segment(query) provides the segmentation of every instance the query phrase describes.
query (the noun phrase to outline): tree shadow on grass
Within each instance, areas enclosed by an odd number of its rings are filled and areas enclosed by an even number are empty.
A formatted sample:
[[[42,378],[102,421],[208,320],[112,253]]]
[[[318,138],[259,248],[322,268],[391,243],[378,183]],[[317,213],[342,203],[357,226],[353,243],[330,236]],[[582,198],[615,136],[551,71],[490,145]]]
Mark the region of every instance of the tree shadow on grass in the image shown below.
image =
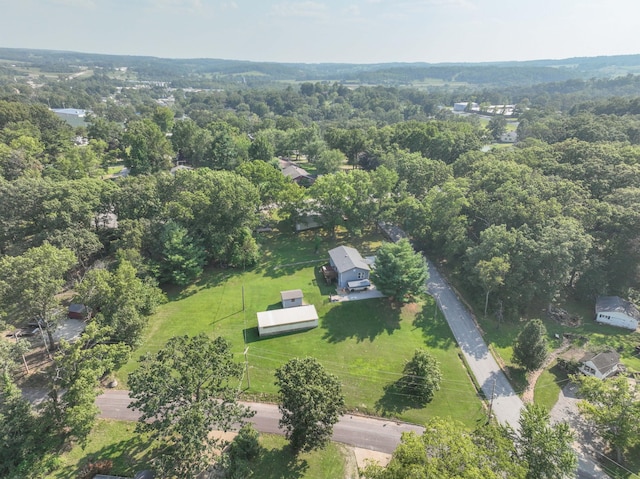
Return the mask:
[[[395,417],[400,415],[408,409],[416,409],[424,407],[417,399],[404,391],[401,378],[396,381],[385,386],[383,396],[378,399],[375,404],[376,412],[383,417]]]
[[[427,305],[415,316],[413,323],[414,327],[422,330],[425,343],[428,347],[436,349],[447,350],[455,345],[454,339],[447,323],[440,311],[434,315],[435,308]]]
[[[400,328],[400,319],[401,307],[392,304],[385,298],[343,302],[329,310],[321,320],[321,327],[326,330],[323,339],[333,343],[344,341],[350,338],[355,338],[358,342],[375,340],[379,336],[383,334],[391,335]]]
[[[288,444],[279,449],[263,449],[258,459],[255,463],[253,469],[256,477],[263,479],[298,479],[303,477],[310,466],[307,461],[298,457],[291,449]]]
[[[241,270],[230,268],[222,269],[218,267],[207,267],[197,282],[190,285],[182,286],[167,284],[162,285],[162,289],[165,293],[169,301],[178,301],[189,297],[197,293],[202,290],[212,288],[218,286],[227,281],[233,276],[242,272]]]
[[[57,471],[55,477],[77,477],[82,469],[90,462],[94,462],[102,460],[111,460],[113,463],[111,474],[121,476],[133,477],[135,473],[142,470],[151,468],[151,448],[153,441],[147,438],[140,436],[136,436],[129,439],[120,441],[106,446],[99,450],[88,454],[80,460],[74,465],[68,465]]]

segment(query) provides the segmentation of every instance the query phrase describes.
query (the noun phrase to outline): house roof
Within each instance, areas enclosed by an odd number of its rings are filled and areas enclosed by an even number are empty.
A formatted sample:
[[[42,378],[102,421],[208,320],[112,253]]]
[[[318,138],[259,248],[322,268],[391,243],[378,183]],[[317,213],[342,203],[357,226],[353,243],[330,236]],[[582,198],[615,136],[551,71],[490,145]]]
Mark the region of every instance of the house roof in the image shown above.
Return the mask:
[[[357,268],[369,271],[370,267],[364,260],[358,251],[354,248],[346,246],[340,246],[329,251],[329,255],[338,273],[342,273]]]
[[[294,163],[287,160],[279,160],[280,167],[282,174],[294,180],[302,177],[311,179],[312,177],[308,172]]]
[[[299,289],[295,289],[297,290],[293,290],[281,291],[281,297],[282,301],[290,300],[295,299],[302,298],[303,296],[303,292]]]
[[[620,356],[617,352],[611,350],[594,354],[596,353],[590,353],[584,356],[581,362],[585,363],[589,361],[599,370],[601,374],[605,375],[613,369],[619,364]]]
[[[596,301],[596,313],[613,312],[623,313],[630,317],[640,321],[640,312],[634,304],[617,296],[599,296]]]

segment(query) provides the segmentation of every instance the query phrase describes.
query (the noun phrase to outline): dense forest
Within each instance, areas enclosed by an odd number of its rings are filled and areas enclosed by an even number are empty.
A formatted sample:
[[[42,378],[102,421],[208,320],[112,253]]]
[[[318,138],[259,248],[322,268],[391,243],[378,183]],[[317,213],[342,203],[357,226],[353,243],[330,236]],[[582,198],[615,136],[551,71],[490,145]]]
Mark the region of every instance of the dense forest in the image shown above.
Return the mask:
[[[254,233],[257,226],[281,221],[280,227],[292,230],[296,221],[310,214],[319,215],[326,235],[341,227],[354,236],[384,220],[401,226],[428,257],[441,262],[475,299],[502,321],[516,321],[525,313],[567,296],[589,303],[601,294],[640,299],[640,77],[630,74],[609,78],[595,74],[603,59],[582,59],[583,70],[544,64],[351,66],[347,65],[286,65],[198,60],[186,61],[1,50],[0,104],[0,319],[15,327],[37,318],[46,332],[60,314],[59,292],[74,287],[76,300],[88,306],[95,315],[92,355],[72,344],[54,354],[58,365],[78,364],[50,378],[45,421],[37,421],[13,391],[0,406],[17,421],[1,425],[25,435],[1,456],[0,475],[20,474],[28,465],[51,468],[53,438],[86,439],[96,387],[82,388],[119,365],[140,340],[148,317],[164,299],[159,285],[188,285],[200,276],[206,266],[249,269],[261,255]],[[515,116],[502,123],[487,117],[454,114],[450,108],[455,101],[515,105]],[[299,185],[280,173],[277,158],[305,158],[305,167],[318,176],[311,185]],[[49,110],[65,106],[90,110],[85,125],[74,129]],[[9,348],[4,354],[4,391],[11,391],[16,350]],[[517,143],[505,147],[494,143],[507,124],[517,127]],[[430,78],[448,82],[445,86],[419,89],[399,86]],[[80,65],[92,70],[90,75],[69,77]],[[618,64],[636,69],[637,56]],[[113,72],[127,66],[131,79]],[[292,80],[275,87],[273,80]]]

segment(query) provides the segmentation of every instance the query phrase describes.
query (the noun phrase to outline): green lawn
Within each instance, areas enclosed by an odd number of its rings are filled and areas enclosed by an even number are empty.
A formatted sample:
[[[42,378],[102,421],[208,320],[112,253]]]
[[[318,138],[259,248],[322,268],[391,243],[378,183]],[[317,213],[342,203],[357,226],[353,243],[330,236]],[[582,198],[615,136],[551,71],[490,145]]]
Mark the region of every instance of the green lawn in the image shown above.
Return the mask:
[[[151,468],[149,453],[150,443],[144,436],[140,436],[134,432],[135,424],[127,422],[99,420],[90,437],[88,444],[84,450],[77,444],[60,457],[62,465],[59,470],[48,476],[48,479],[64,479],[78,476],[81,469],[90,461],[109,459],[113,462],[113,468],[109,474],[130,477],[138,471]],[[301,454],[296,456],[290,452],[286,439],[276,435],[262,434],[260,440],[264,450],[255,467],[258,477],[265,479],[303,479],[322,479],[330,477],[337,478],[345,477],[345,456],[347,452],[344,446],[332,443],[322,450]]]
[[[98,420],[84,449],[77,444],[61,456],[62,467],[54,473],[50,475],[48,479],[64,479],[78,476],[79,472],[88,462],[109,459],[113,462],[113,468],[111,474],[132,477],[136,472],[150,467],[149,449],[152,443],[144,436],[134,433],[135,423],[119,421],[103,420]]]
[[[347,406],[352,411],[390,416],[421,424],[431,416],[451,416],[472,427],[484,416],[482,404],[458,355],[459,350],[441,313],[434,319],[435,307],[431,297],[422,303],[398,308],[383,299],[331,304],[328,295],[329,291],[316,269],[327,260],[327,250],[338,244],[353,244],[364,256],[375,253],[383,238],[371,232],[358,239],[339,237],[336,241],[324,237],[319,255],[314,253],[314,232],[300,235],[278,233],[262,236],[263,260],[258,266],[243,273],[233,270],[210,270],[198,284],[183,291],[170,291],[170,301],[161,307],[151,319],[144,343],[135,356],[118,374],[120,382],[126,388],[126,375],[136,367],[136,358],[145,353],[157,351],[173,335],[205,333],[224,336],[232,342],[238,362],[242,360],[246,341],[248,352],[250,388],[245,391],[246,397],[275,401],[274,370],[291,358],[309,356],[317,358],[324,367],[342,380]],[[271,308],[279,308],[280,291],[301,288],[307,302],[315,305],[320,316],[319,327],[309,331],[264,339],[258,338],[256,312]],[[444,378],[441,389],[430,404],[423,409],[392,387],[400,377],[404,364],[418,347],[426,347],[440,362]],[[245,308],[243,313],[243,288]]]
[[[566,384],[568,380],[567,374],[554,361],[551,366],[551,367],[544,371],[538,379],[534,391],[534,402],[543,405],[549,410],[554,406],[558,399],[561,390]]]

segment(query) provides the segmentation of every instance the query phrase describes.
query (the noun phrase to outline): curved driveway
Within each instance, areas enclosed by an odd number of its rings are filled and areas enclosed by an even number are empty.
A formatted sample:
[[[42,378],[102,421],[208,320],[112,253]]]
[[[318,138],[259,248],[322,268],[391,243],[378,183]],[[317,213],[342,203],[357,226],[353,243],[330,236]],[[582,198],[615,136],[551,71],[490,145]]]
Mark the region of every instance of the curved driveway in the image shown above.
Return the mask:
[[[469,312],[460,301],[452,289],[446,282],[432,263],[427,260],[429,270],[428,291],[435,299],[440,309],[443,313],[458,344],[461,349],[472,372],[488,400],[493,396],[493,412],[496,418],[501,423],[510,426],[517,431],[520,412],[524,405],[522,401],[517,395],[490,352]]]
[[[427,260],[429,269],[428,292],[433,296],[444,315],[467,361],[472,372],[487,398],[494,394],[493,409],[496,418],[503,424],[507,424],[517,431],[520,411],[524,406],[523,402],[515,393],[506,377],[489,351],[476,324],[468,311],[431,262]],[[608,477],[594,461],[586,455],[585,447],[578,447],[574,444],[579,459],[577,477],[581,479],[602,479]],[[555,415],[554,420],[566,420],[570,418]]]

